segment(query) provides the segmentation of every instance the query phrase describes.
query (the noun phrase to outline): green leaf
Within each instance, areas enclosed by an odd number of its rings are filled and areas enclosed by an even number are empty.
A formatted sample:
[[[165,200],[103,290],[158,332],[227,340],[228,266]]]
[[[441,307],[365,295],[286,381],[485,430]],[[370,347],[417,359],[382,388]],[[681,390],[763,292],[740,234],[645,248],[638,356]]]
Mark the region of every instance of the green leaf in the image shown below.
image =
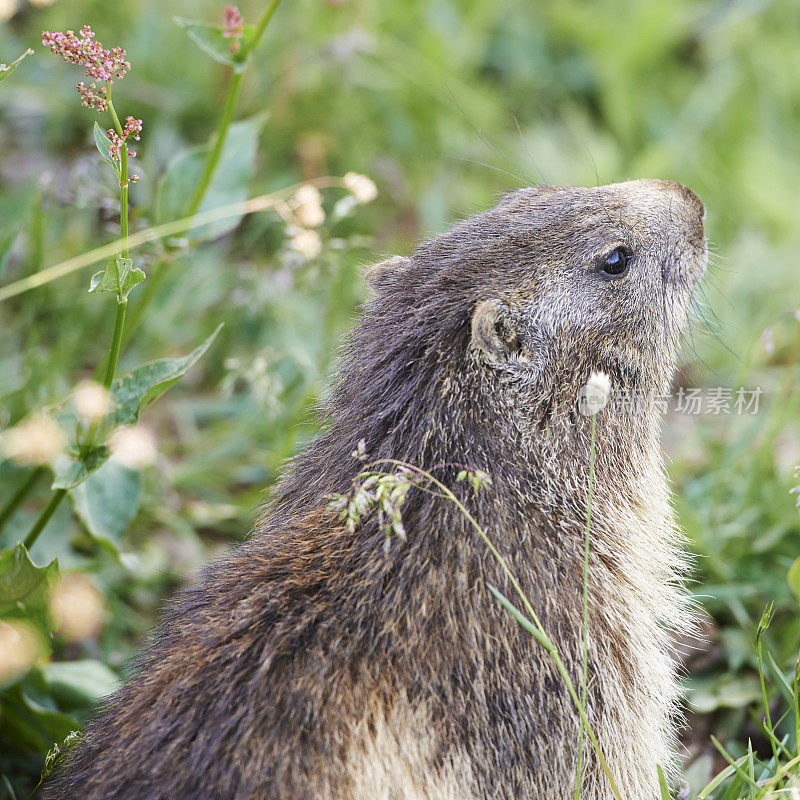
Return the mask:
[[[730,765],[720,772],[702,789],[698,795],[698,800],[704,800],[719,786],[732,775],[736,774],[736,767],[746,762],[748,756],[743,756],[735,762],[735,765]],[[738,775],[733,785],[736,787],[732,793],[732,797],[738,797],[737,791],[743,785]],[[731,794],[729,786],[729,790],[726,795]]]
[[[94,139],[97,149],[100,154],[112,167],[118,178],[121,177],[120,164],[111,157],[111,141],[107,135],[95,120],[93,128],[93,133]]]
[[[34,53],[33,49],[29,49],[13,62],[7,65],[3,64],[0,64],[0,82],[4,80],[12,74],[26,57]]]
[[[794,560],[794,561],[788,571],[787,576],[787,580],[792,591],[800,601],[800,556]]]
[[[254,165],[259,135],[266,121],[266,115],[261,115],[231,124],[213,177],[199,209],[198,213],[247,199],[249,185]],[[210,145],[189,149],[181,154],[171,163],[159,185],[156,206],[156,221],[160,223],[182,218],[186,214],[195,188],[201,177]],[[240,215],[193,228],[187,234],[202,241],[217,238],[235,229],[242,219]]]
[[[661,765],[657,764],[657,772],[661,797],[661,800],[671,800],[669,789]]]
[[[686,680],[684,684],[687,692],[687,699],[692,710],[701,714],[707,714],[721,708],[743,708],[761,699],[760,687],[757,677],[749,675],[739,677],[727,675],[717,675],[707,678],[699,678],[693,677]]]
[[[133,287],[145,280],[146,276],[142,269],[134,268],[132,259],[115,256],[108,260],[105,270],[95,273],[91,279],[89,292],[109,292],[117,295],[119,302],[125,301]]]
[[[50,694],[61,707],[67,710],[90,709],[99,701],[111,694],[119,687],[118,676],[108,667],[100,661],[89,659],[72,661],[49,663],[40,668],[48,687]]]
[[[50,593],[59,576],[58,564],[56,560],[43,567],[37,566],[31,559],[25,546],[21,543],[13,547],[0,551],[0,620],[21,620],[34,627],[45,643],[49,643],[52,626],[49,602]]]
[[[112,460],[105,463],[82,483],[73,489],[70,495],[74,510],[88,530],[95,538],[107,540],[116,548],[122,535],[137,513],[139,506],[141,482],[141,474]]]
[[[188,355],[182,358],[163,359],[143,365],[113,383],[110,392],[113,404],[113,409],[109,417],[115,426],[136,424],[142,410],[157,399],[181,378],[185,373],[207,350],[213,342],[222,326],[221,324],[205,341]]]
[[[159,360],[142,365],[130,373],[114,381],[110,390],[112,409],[104,421],[104,429],[137,423],[142,410],[158,398],[180,379],[191,366],[204,354],[216,337],[222,324],[202,344],[185,357]],[[73,461],[57,475],[51,487],[73,490],[84,482],[108,460],[111,454],[107,446],[102,445],[90,448],[72,448]],[[114,524],[119,525],[120,518]]]
[[[30,678],[35,677],[38,684],[42,681],[38,670],[32,670],[24,681],[4,691],[0,698],[4,738],[12,740],[19,749],[29,749],[43,753],[48,751],[54,743],[63,741],[72,731],[79,727],[78,721],[70,715],[55,709],[51,698],[41,692],[40,687],[33,687]]]
[[[775,660],[770,650],[765,649],[766,661],[772,672],[779,689],[789,703],[793,703],[794,698],[794,694],[792,686],[786,678],[782,670]]]
[[[224,27],[178,17],[173,17],[174,23],[187,32],[189,36],[201,49],[215,60],[231,67],[237,72],[243,71],[246,65],[249,46],[254,30],[252,26],[245,26],[242,39],[238,40],[239,46],[236,52],[232,52],[231,47],[237,40],[224,36]]]
[[[52,485],[52,489],[73,489],[82,483],[94,472],[107,461],[111,454],[109,448],[103,444],[92,448],[82,449],[75,448],[72,452],[73,461],[57,473]]]

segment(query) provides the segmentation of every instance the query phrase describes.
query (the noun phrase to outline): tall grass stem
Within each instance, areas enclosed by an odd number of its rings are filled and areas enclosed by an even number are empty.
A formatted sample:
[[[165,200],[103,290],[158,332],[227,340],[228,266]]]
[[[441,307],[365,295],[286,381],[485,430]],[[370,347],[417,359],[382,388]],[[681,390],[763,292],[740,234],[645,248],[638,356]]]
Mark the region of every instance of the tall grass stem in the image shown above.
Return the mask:
[[[583,579],[582,635],[583,639],[583,666],[581,692],[581,702],[585,711],[588,685],[588,638],[589,634],[588,617],[588,576],[590,549],[591,515],[594,477],[596,437],[596,412],[591,417],[589,469],[589,476],[587,496],[587,507],[584,546]],[[574,800],[579,800],[583,764],[582,764],[584,729],[583,719],[579,731],[577,758],[577,773]]]

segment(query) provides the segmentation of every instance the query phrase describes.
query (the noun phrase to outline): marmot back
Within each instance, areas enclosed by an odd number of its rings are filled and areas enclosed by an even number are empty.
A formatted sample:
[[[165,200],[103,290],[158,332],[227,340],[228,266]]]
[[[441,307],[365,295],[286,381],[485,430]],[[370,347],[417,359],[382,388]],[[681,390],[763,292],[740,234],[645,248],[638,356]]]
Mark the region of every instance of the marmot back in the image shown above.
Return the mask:
[[[524,588],[577,685],[581,670],[582,571],[590,422],[576,408],[577,393],[593,370],[604,370],[612,379],[612,402],[598,417],[589,596],[589,718],[624,799],[657,799],[656,763],[673,771],[677,686],[670,636],[691,623],[680,585],[685,568],[661,464],[656,407],[614,402],[623,392],[651,395],[667,392],[693,289],[707,262],[700,200],[686,188],[665,181],[638,181],[595,188],[523,188],[406,257],[390,259],[367,273],[375,293],[349,338],[316,440],[291,463],[253,537],[206,572],[169,607],[132,680],[110,700],[44,793],[46,797],[88,800],[225,799],[392,800],[496,798],[563,800],[574,793],[579,720],[550,658],[490,596],[486,583],[505,586],[502,573],[455,504],[412,488],[402,508],[407,537],[386,539],[375,513],[352,532],[328,508],[330,493],[346,493],[364,465],[350,455],[362,439],[371,460],[398,459],[431,471],[453,490],[491,537]],[[612,797],[591,750],[586,749],[582,799]],[[454,478],[463,465],[488,471],[493,483],[476,494]]]

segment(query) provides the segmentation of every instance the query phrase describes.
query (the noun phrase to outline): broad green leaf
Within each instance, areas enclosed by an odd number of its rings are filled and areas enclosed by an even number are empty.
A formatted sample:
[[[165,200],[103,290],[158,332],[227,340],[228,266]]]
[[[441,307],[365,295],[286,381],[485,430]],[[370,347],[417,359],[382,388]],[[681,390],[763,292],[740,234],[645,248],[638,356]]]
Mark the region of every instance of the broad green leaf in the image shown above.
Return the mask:
[[[235,72],[242,72],[246,66],[247,59],[254,32],[253,26],[244,26],[242,38],[238,40],[224,36],[225,27],[173,16],[173,21],[181,28],[186,31],[189,36],[201,49],[215,60],[233,68]],[[237,48],[232,52],[232,46]]]
[[[800,556],[794,560],[794,561],[788,571],[787,580],[792,591],[800,601]]]
[[[33,49],[29,49],[13,62],[7,65],[5,64],[0,64],[0,82],[4,80],[12,74],[26,57],[34,53]]]
[[[33,563],[24,545],[20,543],[13,547],[0,551],[0,620],[16,620],[23,621],[34,627],[45,642],[49,642],[52,625],[49,603],[50,593],[58,578],[59,573],[57,560],[41,567]]]
[[[117,689],[119,685],[118,676],[108,667],[98,660],[87,659],[74,661],[47,663],[40,668],[51,695],[61,707],[68,710],[79,709],[88,709]]]
[[[96,121],[94,121],[93,132],[94,139],[97,149],[100,154],[112,167],[118,179],[121,175],[119,163],[112,158],[111,153],[111,142],[109,138]]]
[[[140,497],[141,479],[140,473],[112,460],[105,463],[85,481],[73,489],[70,495],[74,510],[91,534],[96,538],[108,540],[116,547],[122,535],[138,511]]]
[[[52,489],[73,489],[79,485],[108,460],[111,454],[109,448],[103,444],[92,448],[80,450],[76,447],[71,453],[73,460],[67,466],[57,473],[52,485]]]
[[[136,423],[142,410],[158,398],[180,379],[185,373],[207,350],[216,337],[222,326],[221,324],[205,341],[188,355],[182,358],[164,359],[143,365],[113,383],[110,392],[113,404],[113,409],[109,417],[114,426],[131,425]]]
[[[19,748],[36,750],[42,753],[47,752],[54,743],[63,741],[70,733],[81,726],[74,717],[55,708],[51,699],[45,694],[39,691],[31,692],[31,682],[27,676],[24,681],[4,691],[0,697],[0,714],[2,714],[4,739],[12,739]],[[33,670],[28,676],[33,676],[38,670]],[[41,676],[37,674],[37,682],[41,682]]]
[[[252,175],[259,135],[267,119],[263,114],[243,121],[233,123],[230,127],[213,177],[198,212],[202,212],[247,199],[250,180]],[[210,145],[184,151],[168,168],[158,188],[156,218],[159,223],[182,218],[186,214],[195,188],[203,171]],[[192,237],[205,240],[217,238],[235,229],[241,219],[240,215],[193,228],[187,234]]]
[[[104,270],[94,274],[91,279],[89,292],[109,292],[117,295],[119,302],[125,301],[133,287],[145,280],[146,276],[142,269],[134,268],[132,259],[116,256],[109,259]]]
[[[110,392],[112,409],[103,423],[103,429],[136,424],[142,410],[158,398],[180,379],[191,366],[204,354],[216,337],[222,324],[203,343],[188,355],[182,358],[164,359],[145,364],[113,382]],[[88,449],[72,448],[72,462],[56,475],[52,487],[73,490],[85,481],[109,459],[111,452],[107,446],[101,445]]]

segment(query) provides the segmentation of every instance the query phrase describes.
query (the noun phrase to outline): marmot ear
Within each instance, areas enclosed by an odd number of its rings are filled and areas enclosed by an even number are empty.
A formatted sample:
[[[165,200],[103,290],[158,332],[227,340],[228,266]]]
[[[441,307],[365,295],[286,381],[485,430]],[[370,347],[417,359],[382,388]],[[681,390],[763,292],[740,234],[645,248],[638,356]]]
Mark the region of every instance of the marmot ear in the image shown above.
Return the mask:
[[[406,257],[398,256],[394,256],[371,266],[365,271],[364,276],[365,281],[370,289],[375,293],[379,293],[390,287],[396,279],[411,263],[411,259]]]
[[[472,339],[484,353],[495,359],[505,359],[509,356],[519,352],[521,348],[521,342],[518,336],[508,307],[498,299],[490,299],[479,302],[475,309],[472,319]]]

